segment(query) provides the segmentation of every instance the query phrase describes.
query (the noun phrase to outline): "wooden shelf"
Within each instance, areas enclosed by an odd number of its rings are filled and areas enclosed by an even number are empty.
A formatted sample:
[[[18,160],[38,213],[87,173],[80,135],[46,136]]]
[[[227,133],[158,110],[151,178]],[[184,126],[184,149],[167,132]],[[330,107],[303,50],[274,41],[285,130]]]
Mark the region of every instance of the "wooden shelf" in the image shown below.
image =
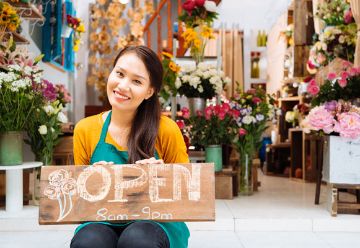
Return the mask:
[[[35,20],[44,21],[45,19],[44,17],[35,6],[35,5],[28,3],[17,2],[5,1],[7,2],[14,7],[21,18],[29,20]]]
[[[279,101],[299,101],[299,103],[302,99],[302,97],[298,96],[293,96],[291,97],[279,98]]]
[[[27,45],[31,43],[25,38],[19,34],[15,32],[14,33],[12,32],[6,32],[3,37],[2,42],[7,42],[10,38],[12,36],[14,41],[15,41],[16,44],[21,45]]]

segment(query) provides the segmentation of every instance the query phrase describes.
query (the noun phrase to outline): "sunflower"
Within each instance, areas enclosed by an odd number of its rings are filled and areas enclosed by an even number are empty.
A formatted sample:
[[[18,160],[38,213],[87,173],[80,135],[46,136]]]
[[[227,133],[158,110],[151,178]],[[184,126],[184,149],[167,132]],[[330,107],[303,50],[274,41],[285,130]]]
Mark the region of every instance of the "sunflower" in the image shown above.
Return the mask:
[[[170,59],[174,56],[171,54],[166,52],[162,52],[162,55],[167,58],[171,58]]]

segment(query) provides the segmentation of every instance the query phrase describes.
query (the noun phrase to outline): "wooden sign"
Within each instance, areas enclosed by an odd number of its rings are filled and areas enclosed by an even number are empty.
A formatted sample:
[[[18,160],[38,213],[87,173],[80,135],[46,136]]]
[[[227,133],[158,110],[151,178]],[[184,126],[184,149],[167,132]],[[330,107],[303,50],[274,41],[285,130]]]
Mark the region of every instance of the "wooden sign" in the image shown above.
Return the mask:
[[[213,163],[194,163],[192,164],[158,164],[140,165],[136,164],[96,166],[42,166],[41,171],[41,179],[40,183],[41,191],[39,224],[71,224],[92,221],[102,221],[117,222],[133,220],[180,221],[215,221],[215,204],[214,167]]]

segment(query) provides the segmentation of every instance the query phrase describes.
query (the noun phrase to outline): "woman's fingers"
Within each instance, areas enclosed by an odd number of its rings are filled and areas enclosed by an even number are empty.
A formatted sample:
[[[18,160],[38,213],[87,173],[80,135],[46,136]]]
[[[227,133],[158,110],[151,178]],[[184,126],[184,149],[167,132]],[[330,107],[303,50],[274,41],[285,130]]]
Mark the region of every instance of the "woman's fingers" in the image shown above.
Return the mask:
[[[163,160],[161,159],[156,159],[153,157],[152,157],[148,159],[139,160],[134,163],[138,164],[164,164]]]
[[[111,165],[115,163],[111,161],[106,162],[108,161],[97,161],[99,162],[96,162],[92,165]]]

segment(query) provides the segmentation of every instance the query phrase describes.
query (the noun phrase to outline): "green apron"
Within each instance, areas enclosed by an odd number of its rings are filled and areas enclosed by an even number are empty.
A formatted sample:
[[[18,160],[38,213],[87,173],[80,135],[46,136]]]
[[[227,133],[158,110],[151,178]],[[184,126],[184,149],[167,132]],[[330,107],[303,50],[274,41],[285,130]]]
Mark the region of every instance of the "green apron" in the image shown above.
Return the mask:
[[[111,118],[111,111],[110,111],[102,128],[100,139],[91,157],[90,164],[101,161],[111,161],[117,164],[128,164],[128,155],[127,151],[120,151],[114,146],[105,142],[105,140],[110,122]],[[166,233],[170,242],[170,248],[184,248],[188,247],[188,239],[190,235],[188,228],[184,222],[153,222],[159,225]],[[130,224],[132,222],[117,224],[105,222],[95,222],[108,225],[117,226],[122,226]],[[81,225],[75,230],[75,234],[82,228],[87,225],[94,222],[88,222]],[[155,158],[159,158],[157,152],[155,152]]]

